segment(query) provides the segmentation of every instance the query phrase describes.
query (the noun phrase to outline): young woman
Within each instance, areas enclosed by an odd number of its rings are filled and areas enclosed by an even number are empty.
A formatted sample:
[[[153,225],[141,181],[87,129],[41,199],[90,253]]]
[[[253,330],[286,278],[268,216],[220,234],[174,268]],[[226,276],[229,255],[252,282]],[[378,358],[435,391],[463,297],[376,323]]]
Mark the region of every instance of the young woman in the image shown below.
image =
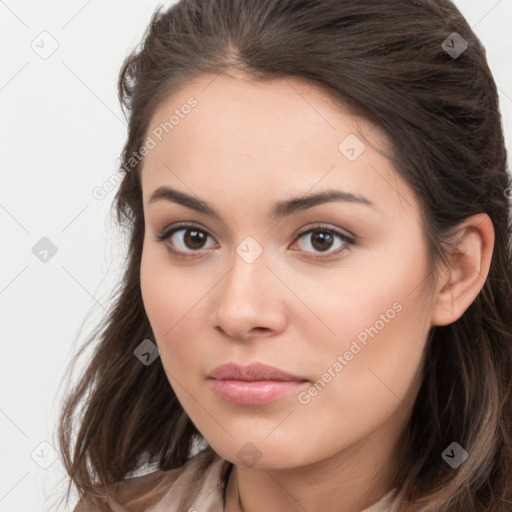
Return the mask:
[[[97,343],[92,361],[63,406],[59,433],[65,465],[81,499],[74,511],[383,512],[512,511],[512,333],[511,186],[496,87],[481,43],[450,0],[183,0],[169,8],[156,10],[141,46],[126,59],[119,75],[119,93],[129,121],[128,138],[122,154],[122,181],[116,197],[117,219],[130,235],[126,269],[112,310],[89,340]]]

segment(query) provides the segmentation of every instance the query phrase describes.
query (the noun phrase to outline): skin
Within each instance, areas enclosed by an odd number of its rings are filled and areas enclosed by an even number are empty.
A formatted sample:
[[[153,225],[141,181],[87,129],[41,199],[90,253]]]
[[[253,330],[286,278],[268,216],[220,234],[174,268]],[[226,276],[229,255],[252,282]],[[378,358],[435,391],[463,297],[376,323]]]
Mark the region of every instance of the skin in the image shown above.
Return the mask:
[[[203,75],[161,102],[150,123],[148,134],[193,95],[199,103],[144,158],[142,175],[145,233],[140,275],[143,301],[169,382],[187,414],[217,453],[235,464],[227,486],[225,511],[329,511],[358,512],[380,499],[389,490],[395,466],[393,450],[408,421],[421,382],[425,343],[431,326],[450,324],[459,318],[478,294],[488,273],[494,239],[491,220],[484,214],[467,219],[450,267],[442,269],[439,281],[431,288],[419,205],[412,190],[395,172],[391,162],[374,149],[387,147],[385,135],[374,125],[358,117],[317,86],[295,78],[256,83],[240,77]],[[243,406],[226,402],[214,392],[206,375],[218,365],[232,361],[245,365],[258,360],[310,380],[301,391],[309,389],[346,352],[359,333],[372,326],[396,303],[402,307],[346,365],[306,404],[299,401],[296,391],[267,405]],[[322,191],[331,187],[368,198],[374,206],[348,202],[328,202],[275,221],[268,215],[276,202]],[[149,203],[150,194],[163,184],[206,201],[221,214],[221,220],[166,200]],[[193,222],[205,235],[204,242],[192,246],[184,228],[162,243],[152,237],[176,222]],[[322,229],[298,239],[298,231],[323,224],[357,239],[352,246],[335,237],[329,246],[314,243]],[[337,146],[350,134],[355,134],[367,147],[355,161],[349,161]],[[250,235],[264,251],[250,264],[235,249]],[[250,441],[253,464],[243,463],[237,452]],[[183,259],[169,253],[168,246],[192,256]],[[327,256],[345,245],[345,250],[333,258]]]

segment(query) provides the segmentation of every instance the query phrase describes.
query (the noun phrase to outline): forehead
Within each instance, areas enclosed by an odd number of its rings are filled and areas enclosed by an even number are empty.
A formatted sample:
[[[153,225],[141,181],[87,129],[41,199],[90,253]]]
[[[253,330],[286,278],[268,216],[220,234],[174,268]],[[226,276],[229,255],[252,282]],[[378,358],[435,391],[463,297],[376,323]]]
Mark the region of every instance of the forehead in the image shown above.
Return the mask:
[[[145,204],[153,190],[164,184],[186,191],[188,187],[194,192],[205,191],[209,194],[234,195],[259,191],[262,200],[274,191],[276,195],[287,196],[300,191],[304,193],[316,184],[327,187],[342,185],[349,192],[361,192],[362,185],[375,202],[390,200],[390,186],[405,198],[414,199],[404,183],[399,184],[389,160],[374,150],[380,148],[390,151],[387,138],[380,128],[356,114],[349,107],[323,88],[304,80],[290,77],[267,81],[256,81],[219,75],[203,75],[191,81],[160,103],[149,124],[147,135],[153,139],[155,146],[144,158],[142,168],[142,185]],[[347,159],[347,146],[355,146],[356,151],[363,151],[356,160]]]
[[[350,107],[339,98],[335,99],[332,92],[328,93],[327,87],[294,77],[263,81],[258,81],[221,75],[200,75],[163,100],[157,108],[149,124],[148,133],[160,129],[162,137],[180,147],[179,142],[192,141],[191,136],[203,146],[213,144],[219,149],[221,145],[229,145],[232,152],[238,142],[242,142],[245,150],[256,147],[260,140],[284,150],[280,143],[294,139],[298,142],[292,146],[296,152],[300,142],[314,137],[316,148],[320,142],[319,137],[323,138],[326,145],[337,141],[341,136],[350,134],[362,126],[377,139],[386,139],[378,127],[351,112],[355,107]],[[170,126],[164,127],[173,118]],[[193,130],[186,129],[192,124]],[[305,149],[314,147],[310,144]]]

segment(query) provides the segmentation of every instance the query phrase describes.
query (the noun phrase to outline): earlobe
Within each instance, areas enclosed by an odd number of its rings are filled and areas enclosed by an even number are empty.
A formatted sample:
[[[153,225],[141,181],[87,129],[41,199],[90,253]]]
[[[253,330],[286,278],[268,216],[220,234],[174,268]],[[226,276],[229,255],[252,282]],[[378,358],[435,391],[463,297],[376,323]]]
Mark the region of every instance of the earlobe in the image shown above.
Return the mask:
[[[460,229],[454,239],[455,246],[449,255],[450,267],[445,269],[443,276],[440,280],[434,301],[431,321],[434,326],[448,325],[459,319],[475,299],[482,288],[488,275],[494,246],[494,230],[492,222],[488,215],[483,213],[472,216],[459,225]]]

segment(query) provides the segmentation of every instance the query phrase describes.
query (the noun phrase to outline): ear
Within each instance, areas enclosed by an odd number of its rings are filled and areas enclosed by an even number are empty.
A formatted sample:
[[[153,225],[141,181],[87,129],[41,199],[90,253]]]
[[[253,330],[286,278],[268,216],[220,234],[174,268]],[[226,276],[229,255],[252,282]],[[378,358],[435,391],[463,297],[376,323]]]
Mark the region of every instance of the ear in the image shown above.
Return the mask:
[[[444,268],[437,287],[433,305],[431,321],[433,326],[439,326],[451,324],[461,317],[477,296],[484,284],[489,271],[494,245],[494,230],[492,222],[487,214],[482,214],[472,216],[459,225],[460,231],[456,234],[455,246],[448,256],[450,264],[448,268]]]

